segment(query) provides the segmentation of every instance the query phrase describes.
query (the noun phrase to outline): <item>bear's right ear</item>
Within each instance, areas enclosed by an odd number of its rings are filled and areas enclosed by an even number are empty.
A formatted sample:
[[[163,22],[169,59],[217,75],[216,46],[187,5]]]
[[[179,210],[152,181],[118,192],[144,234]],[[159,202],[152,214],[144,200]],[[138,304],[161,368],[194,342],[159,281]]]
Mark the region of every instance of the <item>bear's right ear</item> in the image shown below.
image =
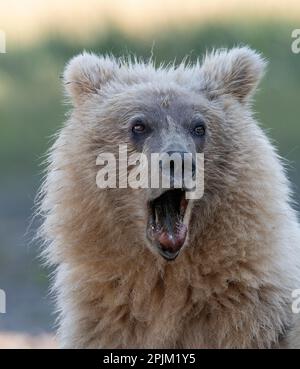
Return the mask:
[[[97,94],[104,84],[113,79],[119,67],[115,59],[107,56],[101,57],[85,52],[72,58],[65,68],[64,75],[64,84],[67,95],[70,97],[75,106],[79,104],[92,94]]]

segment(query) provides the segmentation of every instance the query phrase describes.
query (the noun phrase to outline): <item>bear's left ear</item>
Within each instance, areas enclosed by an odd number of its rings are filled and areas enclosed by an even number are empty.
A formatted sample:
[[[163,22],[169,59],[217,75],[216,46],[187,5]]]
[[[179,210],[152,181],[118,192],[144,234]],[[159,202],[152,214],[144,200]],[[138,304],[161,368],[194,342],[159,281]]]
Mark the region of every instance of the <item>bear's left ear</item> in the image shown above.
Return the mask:
[[[201,76],[202,88],[207,91],[211,98],[213,98],[223,94],[230,94],[242,103],[248,101],[255,91],[258,84],[264,73],[266,62],[259,54],[247,47],[242,47],[229,50],[217,50],[206,56],[200,69]]]
[[[71,98],[72,102],[75,106],[84,101],[92,94],[97,94],[106,83],[113,79],[119,69],[118,64],[114,58],[106,56],[98,56],[84,52],[81,54],[72,58],[65,68],[64,75],[64,85],[67,95]]]

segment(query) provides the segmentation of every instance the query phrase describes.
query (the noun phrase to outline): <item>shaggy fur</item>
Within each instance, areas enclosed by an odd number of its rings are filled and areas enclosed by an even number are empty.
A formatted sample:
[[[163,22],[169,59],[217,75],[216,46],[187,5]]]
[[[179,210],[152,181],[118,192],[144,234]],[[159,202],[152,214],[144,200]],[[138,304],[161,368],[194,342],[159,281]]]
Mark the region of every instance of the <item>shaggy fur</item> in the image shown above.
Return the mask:
[[[41,231],[46,243],[45,254],[49,263],[56,266],[54,289],[59,313],[59,337],[62,347],[83,348],[265,348],[277,347],[293,326],[291,290],[300,288],[300,244],[299,227],[295,213],[290,205],[290,190],[280,158],[251,114],[251,98],[263,73],[265,63],[258,54],[247,48],[215,51],[205,57],[202,63],[155,68],[152,64],[92,55],[85,53],[72,59],[65,69],[64,84],[73,106],[72,111],[50,152],[47,176],[42,190],[41,211],[45,218]],[[209,138],[205,148],[205,192],[202,199],[191,202],[190,208],[188,241],[175,261],[168,262],[150,248],[145,235],[146,213],[146,195],[144,190],[120,189],[101,190],[96,185],[96,156],[102,152],[117,152],[118,143],[127,143],[131,151],[136,151],[128,137],[127,117],[142,109],[170,109],[178,104],[186,106],[190,101],[193,108],[202,113],[207,121]]]

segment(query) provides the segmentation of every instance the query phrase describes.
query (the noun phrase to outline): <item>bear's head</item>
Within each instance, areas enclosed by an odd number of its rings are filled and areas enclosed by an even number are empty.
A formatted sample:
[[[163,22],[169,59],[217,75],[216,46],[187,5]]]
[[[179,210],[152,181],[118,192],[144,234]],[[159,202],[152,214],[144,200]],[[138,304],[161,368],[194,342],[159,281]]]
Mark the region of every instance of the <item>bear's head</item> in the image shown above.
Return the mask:
[[[72,116],[68,123],[70,135],[65,144],[70,147],[76,160],[81,183],[88,183],[84,188],[93,188],[90,193],[86,192],[84,196],[92,196],[92,200],[102,206],[104,200],[109,204],[115,223],[123,232],[131,232],[131,238],[136,245],[143,243],[169,260],[175,259],[182,247],[187,244],[192,232],[192,217],[197,218],[197,209],[212,209],[233,186],[238,186],[238,178],[253,149],[248,145],[259,133],[258,128],[251,116],[251,98],[264,71],[265,62],[259,55],[246,47],[229,50],[219,50],[207,55],[202,63],[173,65],[155,68],[151,62],[147,63],[85,53],[72,59],[65,70],[64,81],[67,94],[73,106]],[[204,154],[204,194],[201,199],[188,200],[186,195],[188,190],[184,185],[174,188],[176,177],[174,166],[170,168],[171,188],[151,188],[148,180],[146,188],[132,188],[118,175],[121,171],[120,164],[126,155],[142,153],[148,158],[153,154],[178,154],[182,159],[185,153],[191,153],[190,168],[194,179],[196,170],[195,159],[197,153]],[[107,165],[112,154],[117,160],[109,164],[114,173],[107,173],[105,178],[114,188],[100,188],[95,184],[100,168],[98,164]],[[125,176],[136,176],[137,165],[129,164]],[[120,154],[120,145],[128,151]],[[100,154],[109,154],[98,161]]]

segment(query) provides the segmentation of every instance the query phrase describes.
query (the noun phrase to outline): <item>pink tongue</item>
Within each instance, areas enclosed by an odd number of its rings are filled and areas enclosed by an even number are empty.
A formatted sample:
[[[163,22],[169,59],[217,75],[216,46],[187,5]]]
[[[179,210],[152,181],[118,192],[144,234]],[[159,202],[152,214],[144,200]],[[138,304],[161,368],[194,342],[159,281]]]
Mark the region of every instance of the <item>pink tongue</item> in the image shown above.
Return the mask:
[[[182,223],[179,224],[181,225],[177,225],[175,232],[168,232],[164,230],[163,230],[159,236],[158,240],[163,250],[165,250],[173,253],[178,252],[183,245],[185,241],[187,232],[187,226]]]

